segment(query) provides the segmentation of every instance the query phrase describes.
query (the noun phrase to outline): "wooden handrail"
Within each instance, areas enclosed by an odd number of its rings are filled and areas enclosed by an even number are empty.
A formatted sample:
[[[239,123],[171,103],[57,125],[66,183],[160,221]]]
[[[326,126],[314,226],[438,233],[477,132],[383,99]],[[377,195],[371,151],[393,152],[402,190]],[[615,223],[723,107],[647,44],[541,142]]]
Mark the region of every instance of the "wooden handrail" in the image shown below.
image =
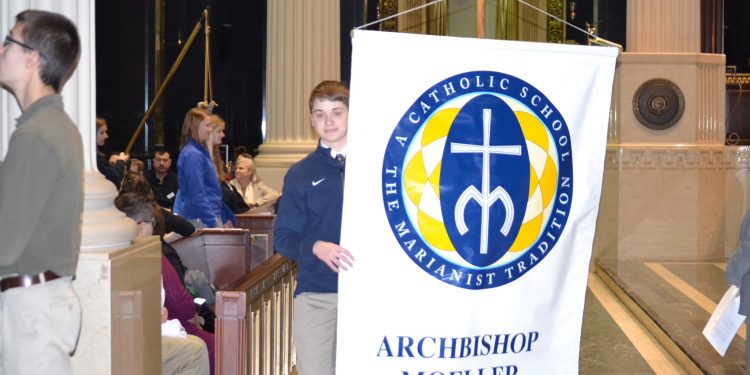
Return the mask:
[[[293,293],[296,281],[297,265],[277,254],[240,279],[232,289],[217,292],[216,311],[216,374],[227,375],[252,374],[270,374],[287,375],[291,373],[295,360],[292,336]]]

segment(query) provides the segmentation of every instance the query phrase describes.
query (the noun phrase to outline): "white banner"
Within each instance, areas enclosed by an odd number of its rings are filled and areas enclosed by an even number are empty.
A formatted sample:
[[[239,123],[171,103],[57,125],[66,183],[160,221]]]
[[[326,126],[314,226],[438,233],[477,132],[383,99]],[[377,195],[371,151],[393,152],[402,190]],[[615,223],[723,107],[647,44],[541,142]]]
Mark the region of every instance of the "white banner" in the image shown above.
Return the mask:
[[[353,37],[353,52],[347,166],[341,243],[356,259],[354,268],[340,274],[337,364],[337,374],[424,375],[577,374],[586,281],[600,195],[610,102],[617,50],[609,48],[356,31]]]

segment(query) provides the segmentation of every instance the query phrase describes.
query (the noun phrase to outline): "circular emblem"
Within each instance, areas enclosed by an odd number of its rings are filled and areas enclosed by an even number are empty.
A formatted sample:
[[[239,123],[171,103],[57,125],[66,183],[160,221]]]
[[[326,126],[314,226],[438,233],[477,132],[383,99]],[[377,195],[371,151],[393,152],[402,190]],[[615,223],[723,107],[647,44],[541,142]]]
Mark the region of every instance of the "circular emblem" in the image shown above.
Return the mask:
[[[658,130],[663,130],[671,127],[678,122],[684,111],[685,103],[683,94],[679,88],[674,82],[664,79],[654,79],[646,82],[641,85],[636,92],[633,99],[633,110],[635,115],[641,124],[651,129]]]
[[[404,252],[425,272],[446,283],[468,289],[483,289],[501,286],[520,278],[539,263],[554,247],[565,227],[572,198],[573,180],[571,138],[563,116],[541,91],[519,78],[499,72],[473,71],[453,76],[435,84],[416,99],[397,124],[387,144],[382,170],[384,207],[394,235]]]

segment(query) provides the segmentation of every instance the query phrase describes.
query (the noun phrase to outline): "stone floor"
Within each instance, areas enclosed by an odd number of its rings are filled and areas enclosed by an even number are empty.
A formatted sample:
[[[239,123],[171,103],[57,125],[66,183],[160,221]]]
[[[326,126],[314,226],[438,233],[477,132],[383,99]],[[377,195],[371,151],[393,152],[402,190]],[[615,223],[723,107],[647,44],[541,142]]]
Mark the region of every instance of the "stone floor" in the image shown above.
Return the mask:
[[[581,374],[650,374],[654,372],[634,345],[616,323],[613,317],[609,315],[603,306],[594,296],[591,291],[587,291],[579,365]]]
[[[597,273],[590,275],[585,307],[580,358],[580,374],[659,374],[676,373],[743,374],[745,370],[745,340],[738,335],[732,343],[725,357],[720,357],[702,335],[702,330],[716,305],[728,286],[724,278],[724,262],[647,262],[598,260]],[[631,310],[627,308],[628,303],[638,307]]]

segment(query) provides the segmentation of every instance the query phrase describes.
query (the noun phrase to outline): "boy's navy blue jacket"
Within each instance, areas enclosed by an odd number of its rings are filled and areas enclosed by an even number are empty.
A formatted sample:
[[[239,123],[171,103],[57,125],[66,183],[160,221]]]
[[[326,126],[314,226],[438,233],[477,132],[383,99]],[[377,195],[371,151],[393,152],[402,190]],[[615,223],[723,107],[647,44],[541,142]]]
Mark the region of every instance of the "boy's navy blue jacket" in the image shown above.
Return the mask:
[[[312,253],[314,242],[320,240],[339,244],[340,239],[343,195],[343,182],[342,173],[336,161],[331,155],[331,150],[319,144],[316,150],[291,167],[285,176],[283,190],[274,226],[274,245],[282,255],[296,262],[299,266],[295,296],[303,292],[326,293],[338,293],[338,275]]]

